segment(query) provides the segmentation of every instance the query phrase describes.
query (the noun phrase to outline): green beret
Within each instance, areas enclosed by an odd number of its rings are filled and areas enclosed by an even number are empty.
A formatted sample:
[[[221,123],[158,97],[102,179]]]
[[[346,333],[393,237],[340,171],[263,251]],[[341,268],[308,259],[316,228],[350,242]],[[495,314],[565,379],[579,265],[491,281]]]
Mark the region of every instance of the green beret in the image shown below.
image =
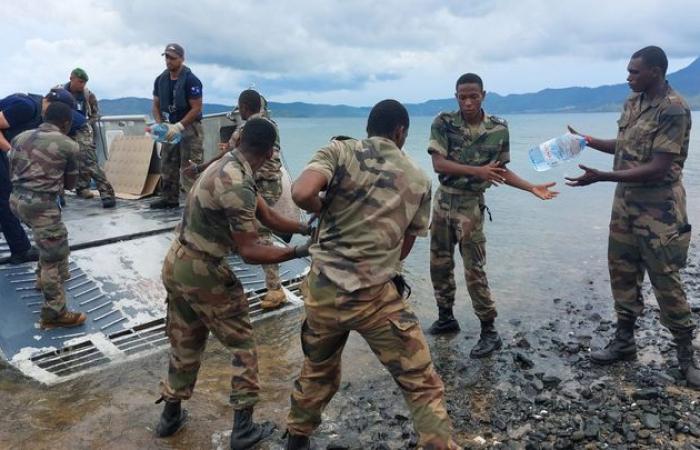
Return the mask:
[[[86,82],[90,79],[89,78],[86,72],[81,68],[75,68],[71,73],[71,75],[76,77]]]

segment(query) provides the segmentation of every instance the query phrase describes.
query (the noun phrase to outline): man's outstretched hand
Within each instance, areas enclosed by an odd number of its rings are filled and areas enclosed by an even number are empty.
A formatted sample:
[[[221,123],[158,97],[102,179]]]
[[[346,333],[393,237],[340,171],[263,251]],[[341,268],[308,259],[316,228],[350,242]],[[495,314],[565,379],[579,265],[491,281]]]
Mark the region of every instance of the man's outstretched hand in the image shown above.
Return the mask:
[[[603,181],[602,172],[596,169],[590,168],[579,163],[579,168],[585,171],[583,174],[577,177],[565,177],[565,179],[569,181],[566,184],[573,187],[587,186],[596,182]]]

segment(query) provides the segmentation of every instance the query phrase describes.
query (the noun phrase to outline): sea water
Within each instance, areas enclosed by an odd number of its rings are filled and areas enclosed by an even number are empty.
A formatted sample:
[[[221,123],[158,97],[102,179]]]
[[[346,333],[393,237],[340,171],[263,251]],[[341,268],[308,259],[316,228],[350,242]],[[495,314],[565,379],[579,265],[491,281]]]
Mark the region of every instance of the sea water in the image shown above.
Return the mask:
[[[507,167],[533,183],[556,182],[554,189],[561,193],[555,200],[543,201],[526,192],[504,185],[487,189],[486,200],[494,220],[485,224],[487,261],[486,267],[493,296],[502,316],[536,316],[551,305],[552,297],[576,297],[586,280],[594,281],[603,295],[609,295],[606,252],[609,220],[614,188],[614,183],[597,183],[591,186],[574,188],[565,185],[564,176],[577,176],[580,172],[576,164],[565,164],[545,172],[536,172],[529,163],[528,150],[551,137],[565,133],[568,124],[582,133],[601,138],[616,137],[618,113],[544,114],[505,115],[510,131],[510,162]],[[331,136],[342,134],[358,137],[365,136],[366,118],[274,118],[279,123],[282,149],[292,177],[299,174],[316,149],[326,144]],[[404,264],[413,290],[414,306],[430,315],[435,307],[429,273],[429,239],[420,238]],[[688,210],[692,224],[700,221],[700,131],[692,132],[689,154],[684,171],[684,181],[687,192]],[[439,185],[432,168],[427,148],[432,117],[411,117],[409,134],[404,150],[433,178],[433,190]],[[578,159],[578,163],[604,170],[612,170],[613,156],[588,148]],[[456,250],[457,305],[470,317],[471,308],[458,255]]]

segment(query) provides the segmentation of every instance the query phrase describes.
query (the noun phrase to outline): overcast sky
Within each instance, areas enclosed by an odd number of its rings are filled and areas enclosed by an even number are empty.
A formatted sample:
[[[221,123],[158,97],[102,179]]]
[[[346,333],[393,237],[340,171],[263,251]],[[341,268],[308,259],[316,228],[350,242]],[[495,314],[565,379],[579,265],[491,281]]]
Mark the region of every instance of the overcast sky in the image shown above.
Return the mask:
[[[167,1],[89,0],[33,1],[2,0],[3,45],[0,54],[0,97],[15,92],[45,92],[51,85],[67,80],[70,70],[79,65],[90,74],[89,86],[100,98],[151,97],[154,78],[164,69],[163,49],[169,41],[184,45],[187,63],[204,83],[205,102],[231,104],[241,90],[253,85],[272,101],[371,105],[384,98],[394,98],[407,103],[452,96],[455,79],[463,72],[476,72],[484,78],[487,90],[503,94],[529,92],[549,87],[592,86],[624,82],[629,54],[648,44],[659,45],[668,52],[671,72],[683,67],[700,55],[700,0],[609,0],[605,1],[467,0],[337,0],[285,1],[251,0],[171,0]]]

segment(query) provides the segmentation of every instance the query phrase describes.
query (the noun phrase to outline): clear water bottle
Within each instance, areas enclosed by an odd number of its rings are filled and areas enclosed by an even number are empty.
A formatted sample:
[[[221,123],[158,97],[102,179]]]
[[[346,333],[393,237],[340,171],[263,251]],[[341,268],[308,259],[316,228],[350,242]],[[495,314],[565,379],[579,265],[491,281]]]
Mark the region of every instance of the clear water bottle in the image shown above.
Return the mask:
[[[563,135],[549,140],[529,150],[529,158],[532,165],[536,171],[545,171],[559,165],[563,162],[577,157],[586,146],[586,142],[584,137],[569,133]]]
[[[163,143],[172,144],[176,144],[180,142],[182,138],[181,133],[177,133],[171,140],[166,140],[166,135],[168,131],[168,125],[164,123],[159,123],[145,129],[151,136],[155,141]]]

